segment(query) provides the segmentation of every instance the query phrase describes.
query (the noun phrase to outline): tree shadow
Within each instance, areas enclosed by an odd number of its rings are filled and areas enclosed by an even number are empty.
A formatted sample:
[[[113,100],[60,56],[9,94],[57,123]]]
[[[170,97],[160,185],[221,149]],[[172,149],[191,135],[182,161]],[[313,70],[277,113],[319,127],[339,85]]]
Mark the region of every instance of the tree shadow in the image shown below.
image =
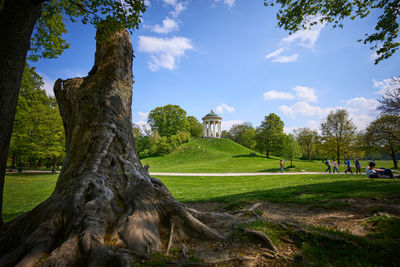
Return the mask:
[[[391,198],[388,201],[400,203],[400,180],[381,179],[377,180],[373,180],[365,178],[369,180],[340,181],[283,187],[265,190],[260,190],[236,194],[224,195],[212,198],[202,200],[202,202],[223,202],[232,207],[241,206],[258,200],[279,203],[317,204],[323,203],[327,203],[332,200],[350,198],[359,198],[380,199]]]
[[[279,167],[275,168],[270,168],[262,170],[256,171],[259,172],[279,172],[281,171]],[[287,168],[285,168],[283,169],[287,171]]]
[[[16,218],[25,213],[23,210],[22,212],[10,213],[3,213],[2,215],[2,219],[3,217],[4,222],[7,222],[12,220]]]
[[[266,158],[265,156],[254,154],[256,155],[244,154],[242,155],[235,155],[231,157],[236,158]]]

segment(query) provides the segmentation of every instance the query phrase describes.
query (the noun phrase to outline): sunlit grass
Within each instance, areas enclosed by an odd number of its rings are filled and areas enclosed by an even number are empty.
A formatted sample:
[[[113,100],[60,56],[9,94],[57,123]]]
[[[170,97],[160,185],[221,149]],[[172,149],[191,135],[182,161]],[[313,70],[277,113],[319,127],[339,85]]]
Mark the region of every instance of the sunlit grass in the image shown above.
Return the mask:
[[[172,172],[189,173],[193,172],[202,173],[248,172],[280,172],[279,163],[280,157],[271,156],[271,158],[267,158],[263,155],[256,153],[256,156],[249,156],[253,151],[226,139],[197,139],[183,145],[172,153],[162,157],[158,157],[146,158],[142,160],[143,164],[150,163],[150,172]],[[300,172],[304,171],[321,172],[325,171],[326,167],[322,160],[320,161],[309,162],[305,160],[293,160],[294,168],[289,168],[290,161],[285,160],[285,172]],[[376,161],[378,167],[382,167],[391,168],[394,164],[390,161]],[[368,164],[367,161],[361,161],[362,173],[365,173],[365,168]],[[339,170],[342,174],[346,168],[343,166],[339,166]],[[355,172],[355,167],[352,171]]]

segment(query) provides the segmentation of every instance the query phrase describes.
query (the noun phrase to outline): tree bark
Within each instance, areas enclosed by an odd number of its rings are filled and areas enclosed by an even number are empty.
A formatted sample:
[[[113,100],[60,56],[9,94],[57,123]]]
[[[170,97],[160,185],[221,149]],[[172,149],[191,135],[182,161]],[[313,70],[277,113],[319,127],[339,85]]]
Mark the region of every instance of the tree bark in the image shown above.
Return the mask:
[[[396,168],[397,170],[398,166],[396,158],[396,151],[393,149],[391,149],[391,155],[394,166],[394,168]]]
[[[51,172],[54,173],[56,172],[57,168],[57,160],[55,156],[53,159],[53,164]]]
[[[0,227],[0,266],[35,266],[40,263],[44,266],[130,266],[135,257],[161,250],[160,230],[173,228],[175,238],[182,238],[191,236],[209,239],[222,239],[218,233],[198,220],[198,212],[188,208],[174,199],[162,182],[149,176],[140,163],[135,147],[131,121],[132,67],[133,51],[129,35],[125,30],[113,35],[108,41],[97,43],[94,67],[88,77],[56,81],[54,89],[65,128],[66,138],[66,157],[53,194],[45,201],[31,211]]]
[[[41,14],[41,3],[34,4],[28,0],[6,0],[0,14],[0,108],[0,200],[0,224],[4,223],[1,216],[2,212],[3,193],[6,165],[11,135],[12,134],[13,124],[17,103],[27,52],[30,46],[30,40],[34,26]]]

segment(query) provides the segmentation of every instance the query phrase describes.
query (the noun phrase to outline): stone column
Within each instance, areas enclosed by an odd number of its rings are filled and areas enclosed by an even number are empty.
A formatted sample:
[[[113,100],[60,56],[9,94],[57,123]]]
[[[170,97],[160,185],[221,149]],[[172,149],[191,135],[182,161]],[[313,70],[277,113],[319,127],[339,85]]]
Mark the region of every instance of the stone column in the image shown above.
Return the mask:
[[[216,125],[217,127],[216,123],[218,122],[214,121],[213,122],[214,126],[213,131],[213,137],[216,138]]]
[[[206,123],[204,120],[203,125],[203,138],[206,137]]]
[[[210,135],[210,123],[211,122],[207,121],[207,132],[206,137],[209,137]]]
[[[219,121],[218,126],[218,130],[219,138],[221,138],[221,132],[222,134],[221,129],[221,121]]]

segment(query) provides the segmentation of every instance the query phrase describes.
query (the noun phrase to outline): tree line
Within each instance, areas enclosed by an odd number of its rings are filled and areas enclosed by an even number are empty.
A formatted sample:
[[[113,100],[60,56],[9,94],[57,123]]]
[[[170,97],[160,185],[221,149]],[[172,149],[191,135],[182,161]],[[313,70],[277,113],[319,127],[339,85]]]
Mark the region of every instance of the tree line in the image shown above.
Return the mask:
[[[30,169],[44,166],[50,168],[55,171],[57,167],[62,161],[65,155],[65,138],[64,129],[61,117],[59,113],[57,102],[54,97],[48,96],[43,88],[43,83],[42,77],[35,71],[35,68],[26,64],[24,70],[14,123],[9,152],[8,161],[9,168],[13,169],[25,167],[29,167]]]
[[[263,154],[268,158],[272,155],[282,157],[289,160],[299,158],[311,161],[328,158],[335,159],[340,162],[345,158],[361,158],[378,159],[383,157],[392,159],[394,168],[398,167],[397,157],[400,150],[400,87],[396,89],[387,91],[380,101],[379,109],[383,113],[363,131],[358,131],[349,114],[344,108],[333,111],[321,122],[320,132],[306,127],[295,129],[292,134],[284,134],[284,123],[279,116],[274,113],[267,115],[258,127],[253,127],[251,123],[246,122],[242,124],[233,125],[228,131],[224,130],[221,136]],[[52,167],[53,172],[62,161],[65,154],[65,144],[63,124],[54,97],[47,96],[44,90],[42,78],[36,73],[34,68],[26,64],[19,98],[10,147],[8,166],[13,169],[23,166],[33,168],[45,166]],[[203,125],[193,116],[187,116],[187,112],[178,105],[168,105],[155,108],[149,113],[148,122],[150,129],[143,129],[136,125],[132,129],[136,142],[137,151],[140,158],[167,155],[189,140],[202,137]],[[400,78],[393,77],[392,83],[400,86]]]
[[[162,107],[158,107],[150,111],[148,119],[148,123],[151,129],[152,130],[142,129],[138,126],[133,127],[133,133],[136,140],[136,148],[140,158],[144,158],[154,156],[162,156],[168,154],[174,150],[180,145],[187,142],[192,138],[198,138],[202,136],[203,128],[202,124],[193,116],[187,116],[186,111],[179,106],[170,104]]]
[[[347,158],[365,158],[378,159],[384,157],[389,157],[393,162],[393,167],[398,168],[398,160],[400,149],[400,78],[395,77],[391,80],[395,88],[387,90],[383,97],[379,100],[380,104],[378,109],[382,112],[380,116],[370,123],[368,127],[362,131],[358,131],[347,110],[343,109],[338,109],[330,112],[328,116],[320,123],[320,132],[306,127],[295,129],[293,134],[285,134],[283,130],[284,124],[278,115],[272,113],[265,117],[259,127],[254,128],[251,124],[246,122],[242,124],[233,125],[229,131],[222,131],[222,137],[230,139],[244,146],[265,154],[268,159],[272,153],[274,156],[281,156],[291,160],[299,157],[309,160],[330,158],[335,159],[339,162]]]

